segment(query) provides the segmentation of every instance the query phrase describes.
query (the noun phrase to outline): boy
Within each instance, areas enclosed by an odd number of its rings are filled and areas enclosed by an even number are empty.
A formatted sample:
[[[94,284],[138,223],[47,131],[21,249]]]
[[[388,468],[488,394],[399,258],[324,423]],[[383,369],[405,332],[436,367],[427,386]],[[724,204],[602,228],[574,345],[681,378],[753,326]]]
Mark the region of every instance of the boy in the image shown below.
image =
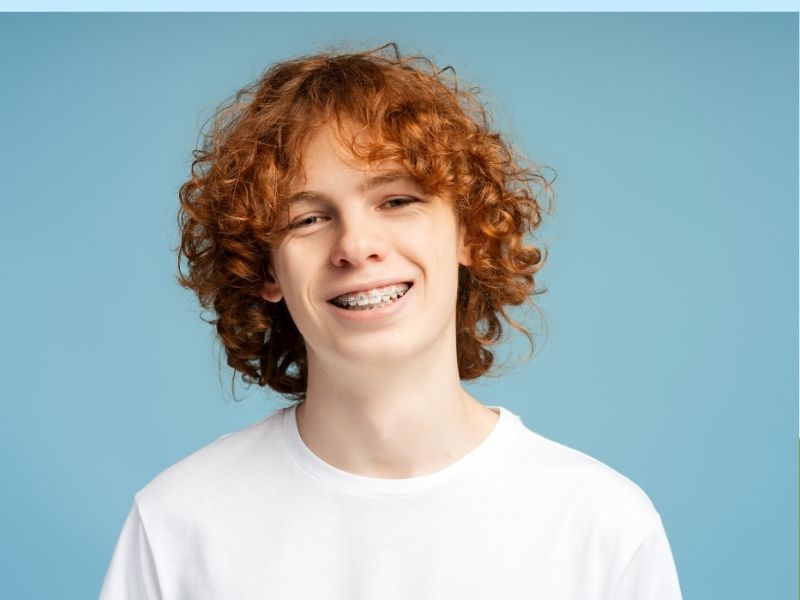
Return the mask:
[[[528,302],[544,256],[523,238],[540,224],[541,208],[532,187],[545,181],[519,161],[500,135],[491,131],[486,114],[473,95],[446,81],[428,60],[394,53],[322,54],[277,64],[219,115],[181,191],[181,254],[190,268],[180,278],[217,317],[214,322],[231,366],[247,381],[269,386],[295,402],[245,430],[224,436],[161,473],[137,494],[101,591],[102,600],[138,598],[343,598],[564,599],[677,600],[681,591],[659,514],[640,488],[605,465],[535,434],[503,406],[485,406],[465,391],[459,382],[486,374],[494,359],[488,348],[501,337],[499,315],[527,335],[525,329],[507,316],[503,307]]]

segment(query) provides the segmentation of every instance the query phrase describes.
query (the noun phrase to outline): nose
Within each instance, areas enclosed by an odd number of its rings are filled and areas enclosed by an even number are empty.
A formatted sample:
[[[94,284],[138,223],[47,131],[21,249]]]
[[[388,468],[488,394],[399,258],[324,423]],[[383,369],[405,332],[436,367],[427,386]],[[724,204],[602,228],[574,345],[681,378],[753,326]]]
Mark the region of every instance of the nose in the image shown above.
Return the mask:
[[[377,223],[365,216],[349,217],[345,218],[342,214],[339,219],[335,240],[331,251],[330,258],[333,265],[339,267],[349,266],[359,267],[371,262],[380,262],[386,258],[388,245],[385,234]]]

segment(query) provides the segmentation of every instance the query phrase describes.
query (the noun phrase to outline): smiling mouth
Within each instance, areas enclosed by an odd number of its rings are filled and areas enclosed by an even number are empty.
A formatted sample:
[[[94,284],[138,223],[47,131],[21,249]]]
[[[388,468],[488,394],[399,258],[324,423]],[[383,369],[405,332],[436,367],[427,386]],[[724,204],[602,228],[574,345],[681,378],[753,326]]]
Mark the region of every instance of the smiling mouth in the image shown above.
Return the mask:
[[[329,301],[336,306],[348,310],[362,311],[365,310],[372,310],[384,307],[396,302],[406,294],[413,287],[413,282],[407,282],[378,289],[373,289],[368,291],[342,295]]]

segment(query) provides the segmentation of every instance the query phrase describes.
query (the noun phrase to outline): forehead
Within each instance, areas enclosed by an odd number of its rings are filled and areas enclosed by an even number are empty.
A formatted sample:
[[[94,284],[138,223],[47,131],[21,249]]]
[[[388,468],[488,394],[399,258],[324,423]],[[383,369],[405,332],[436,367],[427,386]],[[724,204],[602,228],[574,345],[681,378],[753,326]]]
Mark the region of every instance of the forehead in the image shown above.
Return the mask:
[[[364,134],[354,134],[352,126],[339,131],[328,125],[311,134],[300,151],[294,172],[288,183],[287,191],[291,201],[297,201],[309,197],[308,193],[318,188],[331,188],[344,189],[344,185],[349,190],[364,193],[385,185],[394,184],[409,186],[418,191],[423,191],[420,182],[408,172],[398,160],[379,160],[371,163],[356,155],[356,152],[376,145],[367,140]]]
[[[352,123],[337,125],[327,123],[313,128],[306,135],[296,153],[296,169],[291,182],[293,186],[303,185],[306,179],[313,176],[319,171],[338,169],[369,172],[377,170],[384,165],[372,165],[358,155],[357,151],[375,146],[374,142],[363,131],[359,132]]]

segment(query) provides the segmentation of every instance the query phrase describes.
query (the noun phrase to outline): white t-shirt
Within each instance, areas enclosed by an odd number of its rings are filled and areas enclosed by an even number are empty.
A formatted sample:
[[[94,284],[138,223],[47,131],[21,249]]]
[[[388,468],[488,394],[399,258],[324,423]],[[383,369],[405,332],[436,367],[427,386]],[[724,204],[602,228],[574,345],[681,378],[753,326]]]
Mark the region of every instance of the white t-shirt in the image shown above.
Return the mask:
[[[435,600],[679,600],[681,596],[673,558],[659,515],[642,489],[606,465],[530,431],[516,414],[494,405],[500,416],[492,431],[477,447],[447,467],[431,474],[403,479],[387,479],[362,476],[337,469],[312,453],[299,435],[294,407],[282,409],[241,431],[225,435],[162,472],[137,493],[111,561],[100,596],[101,600],[256,600],[278,599]]]

